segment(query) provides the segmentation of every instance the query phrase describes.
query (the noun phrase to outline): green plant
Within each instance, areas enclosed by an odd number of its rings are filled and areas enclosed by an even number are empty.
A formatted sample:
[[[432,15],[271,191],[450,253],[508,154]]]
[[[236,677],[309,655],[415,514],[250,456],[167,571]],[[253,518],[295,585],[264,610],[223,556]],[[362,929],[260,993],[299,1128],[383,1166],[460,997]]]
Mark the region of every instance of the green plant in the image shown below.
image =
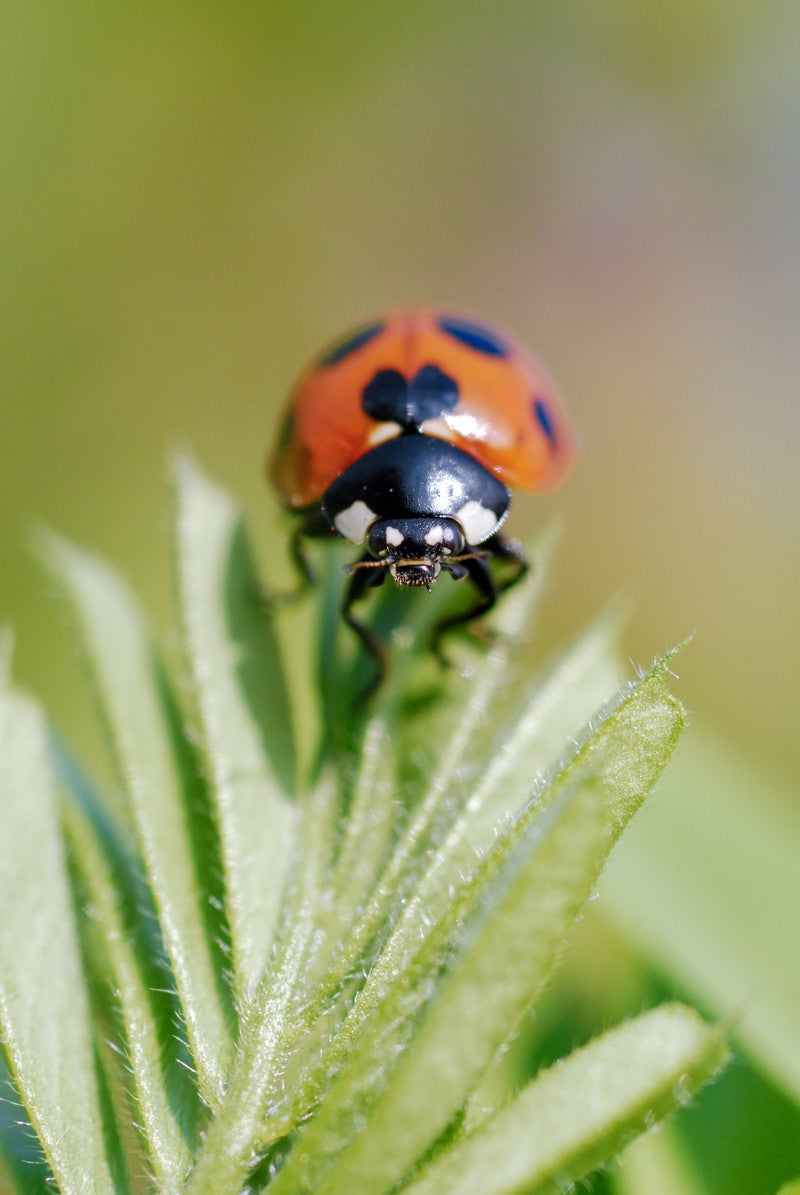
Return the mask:
[[[610,1158],[716,1072],[727,1054],[721,1033],[684,1006],[664,1005],[604,1034],[495,1107],[485,1107],[482,1084],[545,984],[614,844],[664,768],[683,727],[685,713],[667,689],[670,654],[622,689],[615,689],[614,619],[603,619],[533,679],[520,651],[547,570],[545,544],[535,548],[532,575],[503,601],[491,649],[452,648],[458,664],[445,673],[415,646],[458,589],[440,586],[427,602],[388,591],[374,614],[383,634],[393,636],[394,675],[366,713],[353,703],[364,682],[364,662],[336,632],[341,570],[331,566],[319,591],[314,635],[303,610],[274,615],[257,599],[260,585],[239,515],[230,499],[185,460],[178,465],[177,568],[186,670],[165,668],[129,589],[106,564],[50,535],[43,550],[74,605],[119,769],[121,795],[98,795],[31,700],[3,681],[0,705],[0,871],[5,911],[0,928],[0,1010],[6,1067],[21,1107],[0,1121],[7,1167],[21,1190],[72,1193],[144,1190],[192,1195],[235,1195],[240,1191],[432,1195],[554,1191]]]

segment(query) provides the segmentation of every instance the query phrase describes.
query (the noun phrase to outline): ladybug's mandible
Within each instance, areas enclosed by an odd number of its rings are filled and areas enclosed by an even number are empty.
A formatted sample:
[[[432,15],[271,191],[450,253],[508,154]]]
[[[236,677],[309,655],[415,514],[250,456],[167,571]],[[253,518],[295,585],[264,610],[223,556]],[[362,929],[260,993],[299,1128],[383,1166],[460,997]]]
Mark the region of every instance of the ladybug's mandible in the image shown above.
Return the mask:
[[[537,360],[507,336],[471,319],[427,309],[400,310],[361,325],[343,336],[318,357],[299,378],[268,471],[285,504],[300,516],[293,540],[294,556],[305,576],[311,578],[302,548],[305,537],[339,535],[364,549],[361,558],[347,568],[351,575],[342,614],[380,664],[385,650],[375,634],[353,614],[352,607],[366,589],[382,583],[388,573],[398,584],[430,587],[442,569],[458,580],[469,576],[477,590],[475,605],[444,622],[436,634],[488,612],[501,592],[523,576],[527,566],[519,545],[499,532],[510,507],[509,487],[539,492],[554,488],[564,479],[574,455],[574,441],[554,387]],[[512,564],[502,582],[492,571],[491,561],[503,557]]]

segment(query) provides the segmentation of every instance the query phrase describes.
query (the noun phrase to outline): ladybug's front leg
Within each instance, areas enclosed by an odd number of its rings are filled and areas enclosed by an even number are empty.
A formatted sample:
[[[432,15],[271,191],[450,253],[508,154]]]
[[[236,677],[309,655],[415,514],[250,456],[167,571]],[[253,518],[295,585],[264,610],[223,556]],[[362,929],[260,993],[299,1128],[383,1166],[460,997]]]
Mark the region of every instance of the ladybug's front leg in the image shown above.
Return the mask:
[[[432,636],[432,648],[439,658],[446,662],[441,646],[442,637],[454,627],[471,623],[489,612],[495,604],[500,594],[519,582],[530,568],[519,543],[498,533],[481,546],[481,551],[488,556],[512,562],[513,567],[508,576],[499,581],[493,573],[487,560],[479,557],[466,557],[451,566],[445,565],[457,581],[469,575],[478,592],[478,600],[465,610],[442,621],[435,629]]]
[[[469,623],[487,613],[494,606],[500,590],[485,559],[469,558],[449,567],[445,565],[457,581],[469,577],[478,591],[478,600],[466,609],[443,620],[434,628],[431,639],[432,649],[443,664],[449,663],[442,649],[442,637],[454,627]]]
[[[342,607],[342,617],[357,635],[377,667],[377,675],[369,684],[362,695],[362,700],[366,699],[385,679],[389,670],[389,655],[387,647],[374,630],[355,616],[352,611],[353,604],[361,598],[367,590],[382,585],[387,574],[384,567],[370,567],[376,563],[367,553],[360,562],[351,567],[349,582]],[[369,567],[358,567],[366,563]]]

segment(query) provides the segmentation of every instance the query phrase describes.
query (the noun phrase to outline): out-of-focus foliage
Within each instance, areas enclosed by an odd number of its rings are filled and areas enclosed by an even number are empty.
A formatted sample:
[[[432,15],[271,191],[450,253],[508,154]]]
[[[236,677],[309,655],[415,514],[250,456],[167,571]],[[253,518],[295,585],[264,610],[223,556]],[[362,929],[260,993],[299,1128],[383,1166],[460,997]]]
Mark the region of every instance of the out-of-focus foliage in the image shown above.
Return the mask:
[[[230,477],[265,527],[277,517],[262,488],[261,461],[287,387],[308,354],[353,318],[397,302],[433,301],[471,309],[506,324],[542,354],[567,394],[582,436],[583,456],[573,482],[555,499],[517,499],[512,527],[524,533],[557,508],[568,526],[556,622],[562,632],[591,616],[599,594],[626,584],[640,597],[629,646],[637,657],[698,627],[698,640],[684,673],[691,706],[784,773],[798,764],[797,697],[777,705],[770,694],[793,692],[798,597],[796,331],[800,303],[799,92],[796,69],[800,11],[794,3],[576,0],[556,5],[468,0],[398,5],[349,0],[333,5],[151,2],[137,5],[80,0],[59,8],[31,0],[3,6],[0,35],[2,330],[0,530],[4,562],[0,614],[20,627],[20,665],[71,729],[85,724],[80,710],[68,709],[52,661],[54,638],[26,633],[41,617],[45,596],[24,551],[28,520],[38,516],[129,561],[149,582],[148,598],[166,608],[167,579],[162,559],[166,490],[157,487],[165,445],[191,443],[218,475]],[[743,616],[756,628],[738,648],[736,684],[721,679]]]
[[[319,344],[353,319],[394,303],[427,301],[470,309],[505,325],[537,349],[561,383],[581,433],[583,453],[573,480],[553,499],[515,498],[510,529],[524,533],[559,511],[567,528],[546,623],[563,637],[622,586],[638,599],[626,645],[640,661],[697,627],[693,650],[682,658],[680,690],[700,731],[710,725],[775,793],[795,794],[800,755],[796,616],[798,607],[797,330],[800,307],[800,91],[797,74],[800,9],[793,1],[569,0],[546,5],[522,0],[320,4],[153,0],[137,5],[81,0],[59,7],[30,0],[0,9],[0,548],[0,617],[18,628],[17,675],[43,698],[62,732],[101,766],[74,666],[25,543],[32,519],[43,519],[114,559],[136,579],[163,626],[169,586],[163,551],[169,496],[159,484],[165,447],[191,443],[213,472],[235,486],[268,543],[279,517],[263,486],[261,462],[292,376]],[[775,1142],[789,1141],[793,1122],[780,1097],[742,1066],[704,1097],[708,1105],[737,1080],[748,1090],[749,1127],[773,1125]],[[614,1019],[637,1008],[641,969],[611,946],[597,965],[613,978]],[[701,748],[686,783],[699,801],[718,781]],[[578,1041],[581,1009],[554,1030]],[[775,1184],[798,1170],[796,1157],[775,1162]],[[757,1164],[743,1190],[760,1190],[768,1171]]]

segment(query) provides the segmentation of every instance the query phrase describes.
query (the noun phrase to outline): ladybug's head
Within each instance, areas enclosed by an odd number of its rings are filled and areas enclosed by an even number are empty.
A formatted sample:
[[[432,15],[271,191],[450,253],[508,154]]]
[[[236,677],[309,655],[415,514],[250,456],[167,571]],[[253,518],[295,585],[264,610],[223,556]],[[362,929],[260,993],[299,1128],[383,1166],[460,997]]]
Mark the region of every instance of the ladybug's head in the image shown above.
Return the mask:
[[[397,584],[430,587],[443,566],[463,553],[465,546],[465,535],[456,520],[445,518],[417,517],[378,520],[370,527],[367,539],[367,549],[377,562],[384,564]]]

